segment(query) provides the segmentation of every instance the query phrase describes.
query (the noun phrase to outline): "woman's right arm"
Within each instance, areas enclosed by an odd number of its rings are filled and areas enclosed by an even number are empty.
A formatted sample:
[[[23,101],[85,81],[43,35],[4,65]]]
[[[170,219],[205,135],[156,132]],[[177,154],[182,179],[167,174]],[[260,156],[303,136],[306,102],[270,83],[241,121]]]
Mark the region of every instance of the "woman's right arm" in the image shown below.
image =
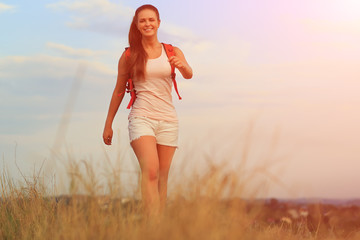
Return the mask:
[[[125,52],[124,52],[121,57],[118,64],[118,73],[116,85],[114,90],[112,96],[105,124],[103,135],[103,140],[106,145],[111,145],[113,135],[112,124],[115,116],[121,103],[125,93],[126,87],[126,83],[128,79],[128,72],[126,71]]]

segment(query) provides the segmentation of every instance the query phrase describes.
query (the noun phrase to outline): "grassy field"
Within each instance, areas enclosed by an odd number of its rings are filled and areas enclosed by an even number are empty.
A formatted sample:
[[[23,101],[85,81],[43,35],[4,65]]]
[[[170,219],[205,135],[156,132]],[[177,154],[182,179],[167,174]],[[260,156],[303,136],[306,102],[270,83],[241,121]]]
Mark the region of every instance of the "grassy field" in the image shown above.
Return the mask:
[[[208,239],[270,239],[286,239],[290,240],[301,239],[360,239],[360,210],[356,207],[341,208],[334,206],[327,206],[319,204],[299,205],[281,203],[277,200],[265,201],[241,198],[241,193],[244,183],[239,180],[235,173],[220,174],[215,167],[205,174],[185,186],[180,186],[169,194],[168,204],[164,213],[160,216],[149,219],[145,218],[142,213],[141,202],[135,198],[124,198],[113,192],[106,195],[98,195],[95,190],[90,187],[94,185],[94,180],[77,173],[71,184],[76,185],[76,180],[85,187],[87,194],[80,194],[74,190],[70,195],[53,196],[47,192],[39,177],[35,177],[20,186],[14,183],[7,174],[3,173],[1,180],[0,231],[0,239],[129,239]],[[224,198],[224,192],[231,193],[237,193],[236,197]]]

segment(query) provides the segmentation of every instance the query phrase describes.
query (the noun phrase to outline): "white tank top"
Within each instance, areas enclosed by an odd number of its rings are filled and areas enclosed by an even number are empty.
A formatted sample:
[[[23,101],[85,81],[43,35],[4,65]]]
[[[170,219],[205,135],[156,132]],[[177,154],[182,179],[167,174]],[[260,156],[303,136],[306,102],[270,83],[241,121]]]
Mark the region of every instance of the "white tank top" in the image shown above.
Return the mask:
[[[163,46],[161,56],[155,59],[147,59],[145,80],[133,79],[134,84],[134,88],[136,92],[136,99],[129,114],[129,118],[143,116],[157,120],[174,121],[178,121],[176,112],[172,102],[172,97],[171,93],[172,89],[171,68],[164,48]]]

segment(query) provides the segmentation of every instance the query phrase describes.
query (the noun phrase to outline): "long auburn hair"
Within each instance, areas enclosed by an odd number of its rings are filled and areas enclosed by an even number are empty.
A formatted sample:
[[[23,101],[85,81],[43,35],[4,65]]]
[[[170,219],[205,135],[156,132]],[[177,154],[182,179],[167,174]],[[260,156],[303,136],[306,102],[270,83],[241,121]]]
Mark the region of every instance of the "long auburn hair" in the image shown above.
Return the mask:
[[[141,32],[137,29],[138,16],[139,12],[145,9],[149,9],[154,11],[156,14],[159,21],[160,17],[158,9],[152,5],[147,4],[139,7],[136,11],[131,24],[128,37],[129,39],[129,43],[131,52],[130,57],[127,62],[127,69],[130,74],[131,78],[145,79],[145,68],[148,56],[142,44],[142,36]]]

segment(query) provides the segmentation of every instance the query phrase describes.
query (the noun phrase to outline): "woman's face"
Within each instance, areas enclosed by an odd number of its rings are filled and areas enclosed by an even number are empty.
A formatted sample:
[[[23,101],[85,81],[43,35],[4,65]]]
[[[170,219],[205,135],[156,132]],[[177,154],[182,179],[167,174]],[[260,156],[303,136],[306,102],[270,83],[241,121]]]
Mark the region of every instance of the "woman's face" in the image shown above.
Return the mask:
[[[152,10],[148,9],[144,9],[138,13],[138,16],[137,27],[143,36],[149,37],[157,34],[157,29],[158,29],[160,25],[160,21],[157,17],[156,13]]]

